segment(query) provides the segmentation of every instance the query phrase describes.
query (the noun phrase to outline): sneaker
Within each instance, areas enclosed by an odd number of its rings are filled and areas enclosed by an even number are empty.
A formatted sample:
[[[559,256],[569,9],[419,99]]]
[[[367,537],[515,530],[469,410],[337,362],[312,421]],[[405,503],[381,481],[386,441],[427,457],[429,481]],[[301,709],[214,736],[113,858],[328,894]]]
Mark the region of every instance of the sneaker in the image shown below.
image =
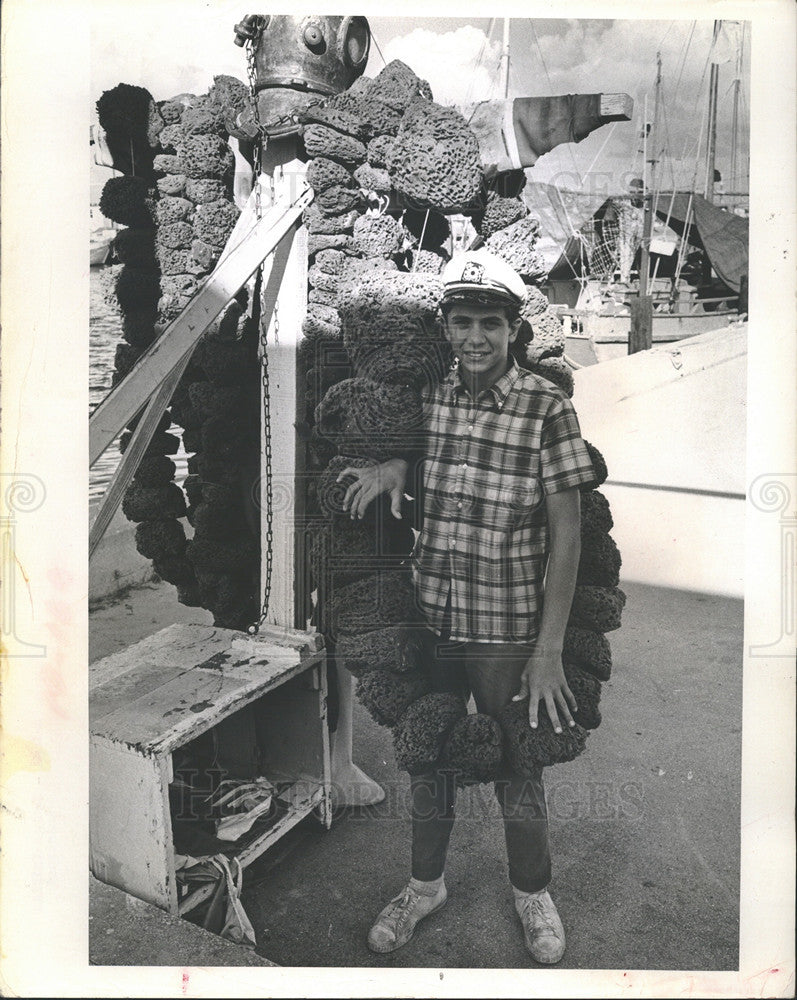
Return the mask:
[[[565,935],[563,926],[556,908],[547,890],[525,894],[516,900],[516,909],[523,926],[526,947],[533,958],[541,964],[556,964],[562,957],[565,950]]]
[[[381,912],[369,932],[367,942],[371,951],[382,953],[387,953],[399,949],[410,940],[419,921],[441,908],[447,900],[447,893],[444,883],[435,894],[424,894],[408,884],[402,892],[392,900]]]

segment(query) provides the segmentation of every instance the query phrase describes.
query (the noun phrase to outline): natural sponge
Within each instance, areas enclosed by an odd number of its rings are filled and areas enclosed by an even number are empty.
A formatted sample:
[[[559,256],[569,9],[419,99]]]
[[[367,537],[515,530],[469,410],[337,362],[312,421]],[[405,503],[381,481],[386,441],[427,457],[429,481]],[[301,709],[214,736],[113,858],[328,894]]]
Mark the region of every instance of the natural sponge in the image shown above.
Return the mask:
[[[614,631],[620,627],[622,610],[626,602],[626,594],[618,588],[609,588],[586,585],[576,585],[569,623],[602,632]]]
[[[427,101],[431,101],[431,90],[427,82],[418,78],[411,68],[398,59],[392,61],[383,68],[374,80],[367,93],[368,99],[380,101],[401,112],[406,111],[417,98],[422,98]]]
[[[362,216],[355,221],[353,229],[354,248],[365,257],[374,257],[378,256],[389,258],[400,251],[403,237],[401,227],[397,220],[388,214],[379,216]]]
[[[534,363],[548,357],[561,355],[564,351],[565,345],[565,337],[564,328],[561,320],[554,312],[547,310],[531,317],[530,324],[532,332],[532,339],[526,349],[526,360],[530,363]],[[533,299],[533,304],[537,303]]]
[[[136,529],[135,538],[137,550],[146,558],[155,559],[171,556],[179,556],[184,553],[186,546],[186,539],[184,530],[181,523],[174,519],[161,519],[141,522]]]
[[[183,174],[188,178],[211,178],[222,179],[232,175],[234,168],[234,157],[232,151],[224,140],[215,135],[189,135],[183,142],[178,153],[179,164],[181,168],[178,172]]]
[[[380,461],[413,445],[414,440],[422,438],[423,424],[421,397],[417,389],[407,386],[383,384],[363,378],[349,378],[337,383],[329,388],[316,409],[316,422],[319,433],[335,443],[343,454],[373,458]]]
[[[609,504],[605,496],[596,490],[591,490],[582,494],[581,501],[581,532],[583,538],[596,531],[603,531],[607,532],[611,530],[614,524]]]
[[[371,575],[361,580],[336,590],[329,602],[329,611],[333,633],[354,634],[392,626],[414,624],[419,620],[413,585],[409,573],[404,570],[385,570]]]
[[[392,728],[397,724],[410,705],[430,691],[430,684],[426,676],[419,672],[400,674],[383,671],[371,671],[363,676],[357,683],[356,691],[358,698],[377,723]]]
[[[477,201],[484,183],[478,141],[462,115],[454,109],[437,105],[425,100],[416,100],[409,106],[390,151],[390,158],[387,166],[397,192],[415,208],[434,208],[444,212],[464,211]]]
[[[595,477],[594,486],[600,486],[606,481],[608,474],[606,463],[601,452],[585,439],[585,444],[591,460]],[[585,488],[591,489],[593,487],[589,486]]]
[[[601,714],[599,708],[599,704],[601,692],[601,683],[597,678],[565,660],[563,665],[568,686],[576,701],[577,708],[572,717],[577,724],[588,730],[596,729],[601,724]]]
[[[240,213],[234,203],[221,199],[220,200],[204,203],[197,206],[194,218],[194,229],[196,238],[214,247],[224,247],[234,227]]]
[[[365,161],[366,155],[366,147],[363,142],[353,136],[344,134],[326,125],[312,124],[303,128],[303,139],[306,151],[309,157],[324,157],[352,167]]]
[[[587,730],[577,724],[572,727],[565,726],[559,735],[555,732],[548,716],[546,706],[541,703],[538,713],[538,727],[532,730],[528,717],[529,704],[527,699],[509,702],[501,711],[498,717],[504,736],[506,759],[512,769],[523,776],[532,778],[538,775],[539,768],[575,759],[586,747]]]
[[[619,549],[614,540],[608,533],[597,531],[584,535],[582,530],[582,543],[580,560],[578,570],[578,582],[603,587],[617,587],[622,561]]]
[[[399,674],[420,671],[422,664],[422,643],[416,629],[399,626],[390,628],[379,629],[358,635],[342,636],[338,639],[335,649],[335,660],[358,678],[373,670],[386,671]]]
[[[467,710],[462,698],[452,693],[430,693],[410,704],[399,720],[394,737],[394,748],[398,767],[412,774],[419,774],[432,769],[440,757],[448,732],[457,721],[465,717]]]
[[[526,365],[531,371],[560,388],[571,399],[574,391],[574,383],[572,370],[565,360],[559,357],[547,357]]]
[[[485,245],[488,250],[500,257],[516,270],[525,281],[537,282],[548,272],[543,256],[534,249],[539,234],[539,221],[527,216],[505,228],[493,233],[486,241]]]
[[[449,732],[444,745],[441,761],[442,766],[455,772],[457,784],[464,786],[496,780],[501,763],[503,754],[503,733],[497,720],[490,716],[482,713],[470,714],[456,722]]]
[[[183,517],[186,511],[184,494],[174,483],[159,487],[144,487],[134,480],[126,490],[122,503],[122,509],[127,519],[134,522]]]
[[[151,191],[147,182],[144,178],[136,176],[111,177],[105,184],[100,199],[99,208],[102,215],[122,225],[133,227],[153,227],[154,204]]]
[[[474,215],[474,223],[479,234],[486,240],[494,233],[509,226],[526,216],[528,210],[522,199],[517,197],[513,198],[502,197],[498,192],[492,190],[488,192],[486,205],[482,211]]]
[[[338,483],[337,478],[346,467],[365,468],[375,465],[371,460],[355,457],[349,457],[340,455],[333,458],[319,479],[316,487],[318,504],[323,513],[328,517],[341,516],[348,516],[342,505],[345,494],[349,486],[355,481],[351,474]],[[369,510],[375,505],[371,503]]]
[[[563,647],[563,659],[575,663],[601,681],[606,681],[611,677],[612,661],[610,644],[605,635],[597,631],[569,624],[565,631]]]

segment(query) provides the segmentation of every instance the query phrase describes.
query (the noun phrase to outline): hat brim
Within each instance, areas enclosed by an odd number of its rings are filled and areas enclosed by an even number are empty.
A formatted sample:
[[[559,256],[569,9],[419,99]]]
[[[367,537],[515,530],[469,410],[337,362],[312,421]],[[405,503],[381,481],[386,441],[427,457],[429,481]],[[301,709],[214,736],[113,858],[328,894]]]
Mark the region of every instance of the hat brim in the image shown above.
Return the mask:
[[[503,286],[493,285],[489,286],[466,283],[452,283],[446,286],[442,298],[442,303],[449,303],[455,301],[465,301],[484,305],[501,304],[514,306],[519,308],[522,304],[522,300],[515,294]]]

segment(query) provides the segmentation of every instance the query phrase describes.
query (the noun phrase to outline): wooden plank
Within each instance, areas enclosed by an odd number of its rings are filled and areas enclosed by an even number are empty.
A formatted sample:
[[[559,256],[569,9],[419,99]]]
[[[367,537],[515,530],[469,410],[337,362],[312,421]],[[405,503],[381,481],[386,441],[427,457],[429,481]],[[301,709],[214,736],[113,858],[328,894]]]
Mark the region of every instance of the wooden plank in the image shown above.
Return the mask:
[[[607,121],[631,121],[633,114],[633,100],[630,95],[623,93],[617,94],[600,94],[600,116]]]
[[[143,416],[134,430],[128,446],[107,488],[90,529],[89,544],[89,559],[95,551],[123,498],[135,472],[191,358],[193,352],[188,352],[152,396]],[[278,245],[274,253],[267,281],[279,290],[295,233],[292,228]],[[240,217],[215,270],[257,222],[251,197],[247,207]],[[272,312],[270,308],[263,318],[264,323],[270,322]]]
[[[125,492],[149,445],[160,421],[187,367],[191,357],[190,352],[179,362],[150,399],[143,415],[133,431],[131,438],[106,490],[91,525],[89,535],[89,560],[91,558],[121,503]]]
[[[165,628],[132,645],[94,662],[89,667],[89,682],[90,696],[104,684],[145,665],[162,665],[166,663],[185,669],[195,666],[198,658],[206,656],[205,649],[214,651],[230,647],[231,635],[241,635],[228,630],[205,625],[188,625],[176,624]]]
[[[312,202],[313,192],[307,188],[293,203],[277,202],[218,265],[186,307],[136,363],[131,371],[96,408],[90,419],[90,465],[94,463],[167,376],[185,355],[192,350],[201,335],[257,268],[296,224],[302,212]]]
[[[150,693],[186,671],[186,667],[158,660],[154,662],[145,661],[137,665],[135,669],[129,670],[91,690],[89,700],[89,723],[93,732],[102,717],[117,710],[119,706],[136,700]]]
[[[183,744],[211,727],[226,715],[237,710],[306,668],[295,651],[280,650],[264,662],[222,663],[215,669],[199,667],[181,674],[147,694],[105,715],[95,723],[95,733],[148,753],[163,753]]]
[[[324,637],[319,632],[285,628],[265,622],[260,628],[258,636],[259,639],[273,642],[279,645],[285,645],[295,649],[302,653],[315,653],[324,648]]]
[[[90,746],[90,867],[96,878],[171,912],[177,913],[177,900],[168,794],[164,760],[124,751],[100,738],[92,736]]]

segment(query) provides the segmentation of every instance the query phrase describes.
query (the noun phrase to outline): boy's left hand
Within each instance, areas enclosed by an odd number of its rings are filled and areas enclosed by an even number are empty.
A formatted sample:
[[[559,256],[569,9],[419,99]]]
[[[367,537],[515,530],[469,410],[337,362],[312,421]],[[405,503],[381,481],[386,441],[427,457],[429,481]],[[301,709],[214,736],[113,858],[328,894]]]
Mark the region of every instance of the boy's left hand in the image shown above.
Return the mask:
[[[538,646],[534,650],[523,671],[520,689],[512,700],[517,701],[529,696],[529,722],[532,728],[536,730],[538,723],[538,710],[540,701],[544,701],[551,722],[555,731],[561,734],[562,728],[559,716],[559,712],[569,727],[576,725],[570,713],[577,710],[576,700],[569,687],[565,678],[561,657],[561,649],[546,649]]]

